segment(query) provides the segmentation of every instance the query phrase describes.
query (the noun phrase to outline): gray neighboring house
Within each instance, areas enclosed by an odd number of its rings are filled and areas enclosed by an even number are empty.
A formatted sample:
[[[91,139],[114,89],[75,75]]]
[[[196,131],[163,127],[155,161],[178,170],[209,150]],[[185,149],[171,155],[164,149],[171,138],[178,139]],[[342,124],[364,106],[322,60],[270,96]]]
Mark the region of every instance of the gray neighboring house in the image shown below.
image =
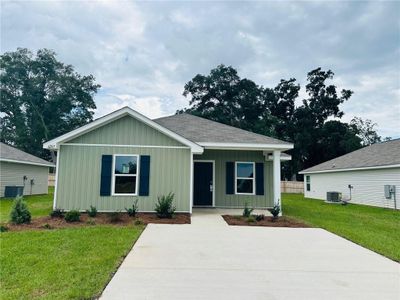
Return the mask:
[[[47,161],[8,145],[0,142],[0,197],[5,197],[5,186],[17,186],[24,187],[23,195],[48,194],[48,176],[50,167],[55,167],[55,165]]]
[[[361,204],[399,209],[400,203],[400,139],[384,142],[371,145],[304,170],[298,173],[304,174],[304,185],[305,197],[327,200],[326,199],[328,191],[336,191],[341,193],[346,198],[351,198],[351,202]],[[391,186],[391,191],[388,195],[387,187],[385,192],[385,186]]]
[[[56,150],[58,155],[54,207],[66,210],[78,209],[83,211],[94,205],[100,211],[118,211],[131,206],[137,198],[140,212],[153,212],[158,196],[171,192],[175,193],[174,204],[178,212],[192,213],[192,207],[216,207],[239,208],[247,204],[252,207],[267,208],[279,204],[281,196],[280,185],[281,160],[291,159],[282,153],[293,148],[293,144],[243,130],[191,115],[184,114],[151,120],[128,107],[124,107],[75,130],[45,143],[44,148]]]

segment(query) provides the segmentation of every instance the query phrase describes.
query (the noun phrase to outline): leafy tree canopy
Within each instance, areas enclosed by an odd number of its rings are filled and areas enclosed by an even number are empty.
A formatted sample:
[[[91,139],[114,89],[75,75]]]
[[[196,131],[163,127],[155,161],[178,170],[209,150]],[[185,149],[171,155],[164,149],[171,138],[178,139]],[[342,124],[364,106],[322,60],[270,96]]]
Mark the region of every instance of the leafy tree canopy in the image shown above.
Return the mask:
[[[53,51],[46,49],[37,50],[36,55],[26,49],[19,48],[14,52],[7,52],[0,56],[0,73],[1,89],[0,114],[1,141],[15,146],[29,153],[48,159],[50,154],[42,148],[42,144],[46,141],[63,134],[85,124],[93,119],[93,111],[96,107],[93,97],[100,87],[92,75],[84,76],[77,73],[71,65],[64,64],[56,59],[56,55]]]
[[[247,130],[294,142],[295,147],[291,152],[293,159],[285,164],[283,169],[285,178],[292,178],[298,171],[355,150],[363,146],[379,141],[379,137],[374,129],[375,124],[368,120],[364,121],[357,117],[349,124],[339,121],[344,114],[339,105],[350,99],[353,92],[345,89],[339,91],[335,85],[329,83],[333,78],[334,74],[331,70],[325,71],[320,68],[310,71],[307,75],[307,83],[305,87],[308,96],[300,102],[303,103],[296,107],[295,102],[299,96],[300,86],[294,78],[287,80],[282,79],[275,88],[262,87],[247,78],[241,79],[236,71],[232,66],[219,65],[207,75],[197,75],[185,85],[183,95],[190,98],[190,107],[176,113],[186,112]]]

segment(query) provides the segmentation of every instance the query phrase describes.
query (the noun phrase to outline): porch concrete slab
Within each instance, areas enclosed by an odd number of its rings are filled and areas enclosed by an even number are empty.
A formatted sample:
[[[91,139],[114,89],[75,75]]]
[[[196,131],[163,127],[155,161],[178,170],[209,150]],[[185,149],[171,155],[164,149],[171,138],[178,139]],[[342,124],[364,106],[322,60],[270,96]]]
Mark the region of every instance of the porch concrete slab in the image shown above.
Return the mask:
[[[101,299],[252,299],[400,299],[400,271],[399,264],[322,229],[308,228],[280,228],[227,226],[219,213],[196,210],[193,216],[191,225],[169,225],[149,224],[104,291]]]

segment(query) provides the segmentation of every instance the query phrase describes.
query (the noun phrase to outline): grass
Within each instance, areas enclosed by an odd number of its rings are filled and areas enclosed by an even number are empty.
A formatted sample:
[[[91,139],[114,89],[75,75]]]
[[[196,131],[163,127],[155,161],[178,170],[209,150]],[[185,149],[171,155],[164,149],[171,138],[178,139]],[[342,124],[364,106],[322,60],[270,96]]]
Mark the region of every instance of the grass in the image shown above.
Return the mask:
[[[49,193],[44,195],[24,196],[24,200],[27,202],[28,206],[33,218],[37,217],[46,216],[52,211],[52,205],[53,199],[54,187],[49,187]],[[0,201],[0,223],[4,223],[9,221],[9,217],[13,203],[14,199],[10,198],[2,198]]]
[[[102,291],[123,258],[128,252],[143,230],[143,226],[94,226],[90,227],[70,228],[55,230],[9,232],[1,233],[0,272],[0,299],[88,299],[98,296]]]
[[[282,207],[284,215],[296,218],[310,225],[323,228],[367,248],[372,250],[396,261],[400,261],[400,212],[390,209],[351,204],[345,206],[334,204],[328,204],[320,200],[304,198],[302,194],[283,194],[282,201]]]

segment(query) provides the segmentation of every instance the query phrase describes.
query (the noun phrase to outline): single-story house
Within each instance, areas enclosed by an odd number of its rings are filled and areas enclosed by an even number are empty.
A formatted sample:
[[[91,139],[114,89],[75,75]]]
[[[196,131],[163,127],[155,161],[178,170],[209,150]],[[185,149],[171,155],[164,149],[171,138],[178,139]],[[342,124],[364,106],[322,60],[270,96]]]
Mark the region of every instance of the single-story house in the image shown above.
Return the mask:
[[[50,167],[55,167],[55,165],[47,161],[35,156],[3,143],[0,143],[0,197],[13,197],[15,193],[24,195],[47,194],[48,192],[48,176]]]
[[[399,209],[400,203],[398,194],[400,190],[400,139],[374,144],[304,170],[299,173],[304,175],[304,185],[305,197],[327,200],[327,192],[338,192],[342,194],[342,197],[349,199],[353,203]]]
[[[54,208],[86,210],[91,204],[101,211],[117,211],[129,207],[137,198],[140,212],[153,212],[158,196],[174,193],[174,204],[178,212],[192,213],[192,207],[215,207],[238,208],[247,204],[259,208],[269,208],[280,202],[281,152],[293,148],[293,144],[187,114],[182,114],[151,120],[128,107],[124,107],[77,129],[45,143],[43,148],[56,150],[58,154],[54,203]],[[282,159],[289,159],[286,154]]]

